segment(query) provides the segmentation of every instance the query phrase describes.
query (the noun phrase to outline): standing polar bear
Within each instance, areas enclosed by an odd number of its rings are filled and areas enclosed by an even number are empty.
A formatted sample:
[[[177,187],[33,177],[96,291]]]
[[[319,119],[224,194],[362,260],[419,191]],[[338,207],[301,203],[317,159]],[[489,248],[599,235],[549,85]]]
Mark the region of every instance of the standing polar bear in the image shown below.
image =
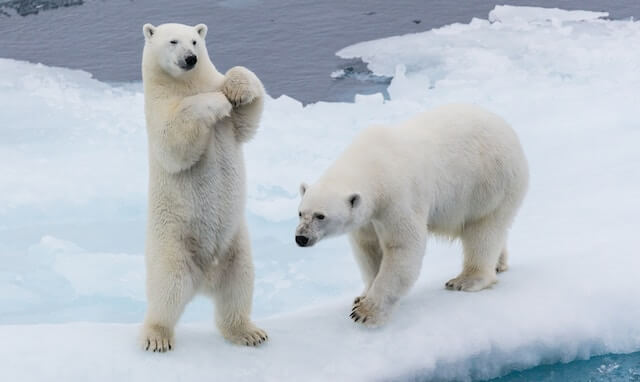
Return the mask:
[[[478,107],[460,104],[440,107],[392,128],[376,127],[365,129],[313,186],[301,185],[300,222],[296,230],[295,240],[299,246],[310,246],[328,236],[349,233],[353,250],[365,283],[364,293],[354,300],[351,319],[374,328],[385,323],[398,299],[405,295],[418,277],[425,249],[428,231],[451,238],[460,238],[464,248],[464,263],[462,272],[445,284],[449,290],[478,291],[496,283],[496,272],[507,270],[507,232],[527,190],[528,180],[528,165],[518,139],[513,130],[501,118]]]
[[[187,304],[197,292],[212,296],[216,306],[216,323],[223,336],[234,343],[254,346],[266,340],[267,334],[250,321],[254,277],[249,240],[244,214],[245,202],[245,181],[242,144],[253,136],[258,126],[263,106],[264,87],[253,73],[242,67],[231,68],[224,76],[218,72],[210,60],[205,43],[207,25],[201,24],[194,27],[178,24],[164,24],[157,27],[146,23],[143,28],[145,43],[142,64],[149,152],[149,196],[146,253],[148,307],[142,331],[141,343],[146,350],[165,352],[173,347],[174,327]]]

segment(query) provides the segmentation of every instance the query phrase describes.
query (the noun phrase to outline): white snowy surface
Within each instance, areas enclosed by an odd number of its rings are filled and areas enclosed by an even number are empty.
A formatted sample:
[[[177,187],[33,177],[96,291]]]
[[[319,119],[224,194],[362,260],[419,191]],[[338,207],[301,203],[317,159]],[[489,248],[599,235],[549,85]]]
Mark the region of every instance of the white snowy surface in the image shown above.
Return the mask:
[[[559,23],[569,21],[592,21],[609,16],[608,12],[600,12],[573,10],[571,11],[555,8],[547,8],[520,6],[497,5],[489,14],[488,20],[492,22],[511,23],[524,23],[548,22]]]
[[[379,95],[357,96],[354,103],[318,103],[306,106],[286,96],[268,100],[259,135],[246,147],[249,195],[248,212],[256,267],[255,318],[270,334],[270,343],[259,349],[238,348],[224,342],[213,327],[210,303],[201,298],[189,306],[177,331],[176,351],[166,354],[145,354],[136,347],[137,324],[144,313],[144,269],[142,260],[147,176],[143,100],[139,84],[109,85],[93,80],[88,73],[0,59],[0,340],[0,369],[5,380],[130,380],[260,379],[363,380],[396,378],[465,379],[489,378],[543,363],[581,359],[601,353],[640,351],[640,252],[640,110],[640,22],[604,20],[605,13],[502,6],[492,10],[488,20],[477,19],[422,33],[360,43],[337,52],[342,58],[362,57],[374,75],[393,76],[388,101]],[[399,306],[389,326],[378,330],[364,330],[347,319],[352,298],[360,292],[359,275],[344,238],[328,241],[306,251],[293,245],[299,182],[314,180],[361,128],[374,123],[396,122],[435,105],[456,101],[477,103],[506,117],[520,136],[531,166],[531,188],[510,236],[511,268],[492,289],[473,294],[445,291],[442,284],[460,270],[460,246],[434,240],[429,243],[420,281]]]
[[[3,345],[0,349],[0,363],[5,362],[15,379],[22,381],[42,381],[199,380],[251,380],[360,381],[426,378],[440,380],[494,377],[510,370],[553,361],[568,361],[602,352],[631,352],[640,346],[640,310],[637,280],[629,276],[620,282],[618,275],[630,274],[628,269],[638,265],[636,259],[612,263],[604,256],[586,255],[577,263],[571,258],[560,258],[551,266],[537,262],[525,262],[501,277],[501,285],[481,293],[472,294],[447,292],[442,287],[441,269],[430,269],[427,279],[401,304],[393,321],[382,329],[364,330],[347,319],[351,298],[344,298],[297,312],[290,312],[257,321],[270,335],[270,342],[256,350],[227,344],[211,325],[189,324],[178,327],[175,350],[165,354],[145,353],[137,348],[138,325],[82,323],[51,325],[12,325],[0,326]],[[596,288],[592,276],[599,272]]]

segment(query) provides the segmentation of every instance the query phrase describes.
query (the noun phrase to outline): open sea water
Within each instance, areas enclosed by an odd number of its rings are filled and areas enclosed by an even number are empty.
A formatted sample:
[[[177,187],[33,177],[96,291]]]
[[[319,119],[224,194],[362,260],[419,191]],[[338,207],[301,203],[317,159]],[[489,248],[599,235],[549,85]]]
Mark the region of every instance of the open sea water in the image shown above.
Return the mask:
[[[111,82],[141,81],[140,65],[143,42],[142,25],[148,23],[178,22],[188,24],[206,23],[209,27],[207,42],[211,58],[221,72],[237,64],[249,67],[262,79],[269,94],[274,97],[286,94],[305,103],[320,101],[352,101],[355,93],[367,94],[385,90],[389,79],[367,76],[366,66],[358,61],[345,61],[334,55],[337,50],[354,43],[396,35],[419,32],[457,22],[468,22],[474,17],[486,18],[495,5],[504,3],[491,0],[456,1],[446,0],[359,0],[351,1],[329,0],[181,0],[0,0],[0,57],[16,59],[88,71],[100,80]],[[611,18],[638,18],[640,14],[640,0],[509,0],[507,4],[608,11]],[[349,74],[346,78],[332,79],[330,73],[342,69]]]

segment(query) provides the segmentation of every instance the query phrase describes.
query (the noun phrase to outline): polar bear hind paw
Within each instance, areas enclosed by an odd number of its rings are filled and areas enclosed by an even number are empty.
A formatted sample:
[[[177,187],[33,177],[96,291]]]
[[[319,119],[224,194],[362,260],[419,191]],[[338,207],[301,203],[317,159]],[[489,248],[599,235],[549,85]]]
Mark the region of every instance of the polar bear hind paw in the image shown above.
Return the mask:
[[[448,281],[445,285],[446,289],[458,291],[465,291],[470,292],[479,291],[483,289],[487,288],[493,285],[497,281],[494,276],[493,278],[484,276],[474,275],[461,275]]]
[[[225,338],[231,342],[239,345],[252,346],[257,346],[267,341],[268,337],[267,333],[263,330],[252,325],[242,330],[237,329],[228,334],[225,334]]]

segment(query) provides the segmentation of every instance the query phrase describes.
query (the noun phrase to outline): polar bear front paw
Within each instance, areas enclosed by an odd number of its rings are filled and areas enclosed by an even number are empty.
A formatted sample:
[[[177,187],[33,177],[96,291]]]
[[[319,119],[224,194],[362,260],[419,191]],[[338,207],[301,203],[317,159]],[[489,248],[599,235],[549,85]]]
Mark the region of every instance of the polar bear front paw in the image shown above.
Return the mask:
[[[495,277],[491,277],[479,275],[459,275],[459,276],[448,281],[445,285],[446,289],[452,290],[472,292],[481,290],[489,287],[497,281]]]
[[[209,94],[204,105],[201,106],[198,111],[203,119],[209,124],[213,125],[218,121],[230,115],[232,108],[232,106],[224,94],[218,92]]]
[[[226,79],[222,91],[230,102],[235,107],[245,105],[250,103],[255,99],[261,96],[263,92],[261,83],[254,73],[243,67],[233,67],[225,75]]]
[[[232,105],[224,94],[220,92],[213,92],[209,93],[203,93],[188,97],[183,102],[183,111],[186,115],[183,118],[192,119],[197,119],[203,122],[208,126],[212,127],[219,121],[229,116],[232,110]]]
[[[223,332],[224,337],[231,342],[240,345],[251,346],[255,346],[259,345],[268,340],[268,336],[266,332],[262,329],[258,328],[252,324],[249,324],[242,328],[236,328]]]
[[[377,327],[383,325],[386,321],[388,317],[387,313],[380,305],[365,297],[357,297],[354,301],[350,317],[351,319],[368,327]]]
[[[142,332],[141,341],[142,348],[147,351],[160,352],[165,352],[173,349],[173,332],[171,329],[158,325],[145,325]]]

